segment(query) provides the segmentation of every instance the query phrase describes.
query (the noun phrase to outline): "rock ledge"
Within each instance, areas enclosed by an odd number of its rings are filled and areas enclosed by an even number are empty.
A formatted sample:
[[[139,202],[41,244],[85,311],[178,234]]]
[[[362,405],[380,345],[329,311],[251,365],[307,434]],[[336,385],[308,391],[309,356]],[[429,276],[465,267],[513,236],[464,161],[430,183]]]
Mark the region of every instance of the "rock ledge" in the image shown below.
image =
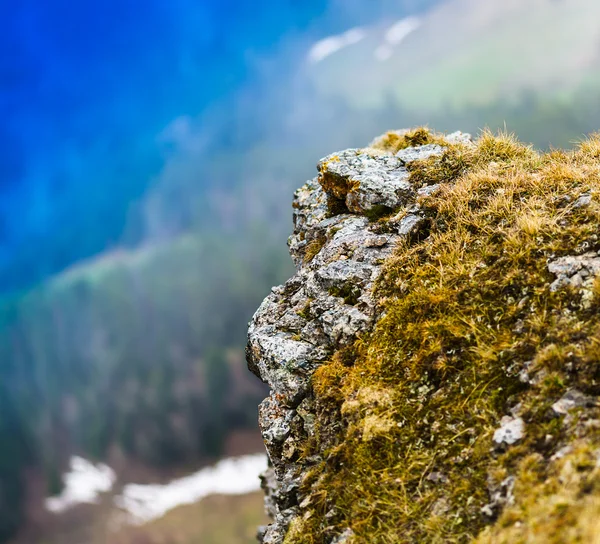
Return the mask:
[[[314,432],[313,409],[310,393],[310,379],[315,369],[335,351],[355,341],[357,337],[372,328],[378,317],[378,310],[371,290],[381,271],[382,264],[402,238],[415,235],[423,225],[418,199],[435,191],[437,186],[413,186],[407,167],[413,162],[442,156],[445,147],[436,143],[402,149],[395,154],[372,149],[348,149],[324,158],[318,164],[319,176],[309,181],[294,194],[293,205],[294,230],[288,241],[289,251],[298,271],[285,284],[272,289],[255,314],[249,326],[247,357],[249,369],[271,387],[271,395],[260,404],[259,423],[272,467],[262,477],[266,508],[274,523],[259,530],[259,540],[266,544],[282,543],[291,520],[301,512],[303,499],[298,490],[302,476],[318,459],[299,461],[299,444]],[[372,212],[395,214],[384,233],[372,216]],[[448,137],[449,142],[470,143],[469,135],[457,133]],[[352,531],[336,536],[335,543],[345,542]]]

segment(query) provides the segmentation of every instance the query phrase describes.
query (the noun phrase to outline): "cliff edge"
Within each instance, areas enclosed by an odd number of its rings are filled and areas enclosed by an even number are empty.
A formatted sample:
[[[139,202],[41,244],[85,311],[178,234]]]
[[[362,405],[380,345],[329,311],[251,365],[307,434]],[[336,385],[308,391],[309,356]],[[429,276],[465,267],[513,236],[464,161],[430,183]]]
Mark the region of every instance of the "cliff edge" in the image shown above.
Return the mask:
[[[326,157],[318,163],[319,175],[294,193],[294,231],[288,242],[298,272],[265,299],[249,324],[248,367],[272,389],[260,406],[260,426],[272,466],[263,477],[266,509],[274,522],[258,532],[264,544],[443,542],[596,542],[600,533],[600,287],[600,202],[600,137],[586,139],[574,150],[541,154],[506,134],[483,133],[476,141],[461,132],[443,136],[422,128],[388,133],[364,149],[349,149]]]

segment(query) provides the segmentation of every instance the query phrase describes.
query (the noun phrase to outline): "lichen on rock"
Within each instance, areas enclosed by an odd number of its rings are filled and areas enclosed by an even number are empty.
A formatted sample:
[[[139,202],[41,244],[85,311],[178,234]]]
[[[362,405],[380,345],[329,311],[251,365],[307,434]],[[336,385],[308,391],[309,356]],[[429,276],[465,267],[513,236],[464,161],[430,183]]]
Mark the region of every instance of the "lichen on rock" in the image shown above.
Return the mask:
[[[540,154],[505,134],[483,133],[475,143],[462,132],[446,136],[417,129],[387,133],[368,148],[340,151],[318,162],[319,175],[294,193],[294,231],[288,243],[297,271],[284,285],[274,288],[251,320],[247,352],[249,368],[271,387],[271,394],[260,406],[260,426],[272,466],[263,479],[267,511],[274,521],[260,531],[261,542],[273,544],[399,542],[583,542],[592,531],[600,509],[600,408],[600,312],[599,249],[600,140],[593,136],[574,151]]]

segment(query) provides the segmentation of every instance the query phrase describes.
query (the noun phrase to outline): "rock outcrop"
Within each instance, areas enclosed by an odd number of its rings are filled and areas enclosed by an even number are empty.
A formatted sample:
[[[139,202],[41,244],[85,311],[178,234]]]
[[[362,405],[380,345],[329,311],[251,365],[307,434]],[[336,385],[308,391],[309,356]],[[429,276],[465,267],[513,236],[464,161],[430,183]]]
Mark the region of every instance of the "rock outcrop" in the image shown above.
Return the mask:
[[[506,135],[485,134],[476,142],[462,132],[444,136],[419,130],[391,132],[364,149],[350,149],[327,156],[318,163],[318,176],[296,191],[293,202],[294,231],[288,243],[297,271],[284,285],[273,288],[250,322],[247,352],[248,367],[270,387],[271,393],[260,405],[259,422],[271,465],[262,478],[266,509],[273,522],[258,533],[264,544],[395,542],[551,542],[584,541],[596,531],[600,507],[600,351],[597,347],[600,334],[600,243],[597,231],[600,220],[600,139],[586,140],[577,151],[540,155]]]
[[[378,316],[378,309],[372,293],[373,286],[381,272],[382,265],[403,238],[416,236],[425,223],[417,199],[435,191],[439,184],[417,186],[410,182],[407,166],[416,161],[441,156],[445,148],[437,143],[403,148],[394,155],[372,148],[347,150],[327,156],[318,163],[319,176],[296,191],[293,201],[294,230],[288,241],[291,256],[297,268],[297,273],[282,286],[274,287],[255,314],[250,324],[247,359],[250,370],[271,387],[271,395],[260,404],[259,423],[272,467],[263,477],[263,487],[266,493],[266,510],[275,522],[260,530],[260,540],[266,544],[282,543],[291,519],[298,514],[302,500],[298,490],[303,475],[319,458],[299,460],[302,445],[314,432],[314,411],[309,394],[311,376],[317,367],[337,350],[352,343],[363,333],[371,329]],[[372,220],[374,214],[392,213],[396,214],[388,220],[384,233],[380,224]],[[447,142],[469,144],[470,135],[457,132],[449,136]],[[336,544],[346,541],[337,537]]]

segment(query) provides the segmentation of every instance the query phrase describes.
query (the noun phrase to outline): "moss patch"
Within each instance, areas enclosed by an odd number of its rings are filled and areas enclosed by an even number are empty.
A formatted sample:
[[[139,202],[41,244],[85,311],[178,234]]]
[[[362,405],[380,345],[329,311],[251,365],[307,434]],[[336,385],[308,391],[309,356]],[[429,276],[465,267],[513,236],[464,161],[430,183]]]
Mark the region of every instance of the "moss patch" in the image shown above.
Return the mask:
[[[344,303],[350,305],[355,305],[358,303],[358,299],[361,293],[360,288],[349,283],[345,283],[344,285],[340,287],[336,286],[329,289],[329,294],[335,297],[339,297],[344,299]]]
[[[347,213],[347,209],[345,203],[345,199],[346,195],[357,187],[357,182],[346,177],[337,175],[328,169],[328,165],[332,163],[339,162],[339,157],[335,155],[319,166],[319,182],[328,195],[328,205],[332,214],[339,213]]]
[[[356,535],[353,542],[370,543],[425,542],[465,542],[478,538],[482,542],[585,542],[595,528],[600,498],[596,462],[600,448],[600,410],[593,406],[559,417],[551,407],[568,389],[575,388],[593,398],[600,394],[600,302],[596,288],[591,302],[570,286],[551,293],[548,259],[599,250],[600,139],[594,136],[572,152],[554,151],[543,156],[506,134],[495,135],[485,132],[473,148],[451,146],[442,160],[423,161],[410,172],[419,183],[443,183],[440,191],[422,202],[430,227],[428,237],[404,243],[386,263],[375,291],[384,316],[370,333],[320,367],[313,377],[313,393],[319,413],[316,439],[307,446],[306,455],[320,454],[324,460],[304,478],[303,491],[310,503],[303,517],[295,521],[286,543],[325,543],[350,526]],[[512,410],[525,420],[525,438],[511,446],[495,448],[492,438],[501,418]],[[491,493],[502,488],[508,477],[514,484],[512,499],[491,505]],[[589,206],[575,206],[571,203],[584,192],[593,195]],[[574,451],[562,459],[553,456],[567,445]],[[385,146],[400,145],[392,137]]]
[[[364,214],[371,222],[376,222],[390,217],[394,213],[394,209],[384,205],[375,205]]]
[[[534,455],[524,459],[519,466],[519,476],[514,492],[517,498],[515,504],[506,508],[495,525],[484,530],[477,539],[478,544],[496,544],[529,543],[533,544],[588,543],[596,543],[600,534],[600,469],[598,465],[598,454],[600,447],[597,435],[583,440],[578,440],[572,443],[565,454],[550,467],[546,467],[544,457]]]
[[[373,142],[370,147],[376,149],[387,152],[395,153],[402,149],[436,143],[439,144],[447,144],[443,135],[434,133],[425,127],[419,127],[403,132],[388,132],[382,137]]]
[[[319,236],[307,243],[304,254],[304,262],[306,263],[311,261],[321,250],[324,246],[327,240],[325,236]]]

